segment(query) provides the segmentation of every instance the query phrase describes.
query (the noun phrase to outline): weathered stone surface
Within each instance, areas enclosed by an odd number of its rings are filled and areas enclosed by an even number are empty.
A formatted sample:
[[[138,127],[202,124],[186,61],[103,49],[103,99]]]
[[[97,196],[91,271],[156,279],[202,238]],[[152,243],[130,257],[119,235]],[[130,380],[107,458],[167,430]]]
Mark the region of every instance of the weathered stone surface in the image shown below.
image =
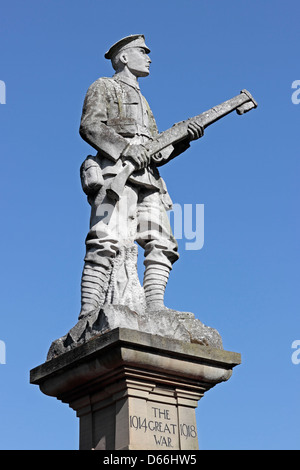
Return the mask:
[[[218,332],[214,329],[205,325],[199,320],[195,318],[194,314],[187,312],[180,312],[170,309],[146,311],[139,314],[135,311],[123,305],[117,305],[107,304],[102,307],[99,313],[93,313],[80,320],[67,334],[53,342],[50,348],[47,357],[47,361],[84,343],[97,336],[102,335],[118,327],[134,330],[183,341],[189,343],[195,343],[216,348],[222,349],[222,339]]]
[[[113,262],[104,303],[118,305],[124,305],[137,312],[143,312],[146,307],[146,303],[144,290],[140,283],[137,271],[137,266],[138,248],[136,244],[133,244],[129,246],[120,247],[118,254]]]
[[[258,105],[248,91],[244,90],[238,95],[194,117],[177,123],[160,134],[150,107],[141,93],[138,80],[149,75],[151,61],[143,34],[134,34],[121,39],[110,48],[105,57],[111,60],[115,72],[113,77],[102,77],[93,82],[87,91],[83,106],[79,133],[82,138],[97,151],[97,156],[88,155],[81,167],[80,175],[83,189],[91,206],[90,226],[86,241],[86,256],[81,281],[81,304],[80,321],[61,342],[68,347],[75,342],[80,343],[93,335],[124,324],[134,329],[160,335],[177,337],[186,341],[221,347],[222,342],[216,331],[204,325],[191,314],[165,309],[164,296],[172,266],[178,259],[178,245],[172,232],[167,212],[172,206],[172,202],[158,168],[189,149],[190,142],[203,137],[204,129],[235,110],[241,115]],[[136,268],[137,262],[137,244],[144,250],[145,268],[142,287],[139,281]],[[115,306],[109,309],[108,304]]]

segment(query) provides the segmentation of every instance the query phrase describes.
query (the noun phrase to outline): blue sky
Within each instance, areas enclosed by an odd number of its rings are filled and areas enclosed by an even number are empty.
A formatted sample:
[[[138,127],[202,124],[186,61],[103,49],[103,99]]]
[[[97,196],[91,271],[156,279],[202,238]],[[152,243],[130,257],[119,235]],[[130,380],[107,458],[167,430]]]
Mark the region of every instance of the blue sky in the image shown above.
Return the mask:
[[[300,2],[271,0],[160,1],[32,0],[0,0],[1,61],[0,78],[6,84],[6,104],[0,104],[1,206],[1,304],[0,339],[6,345],[6,364],[0,364],[0,449],[78,449],[78,423],[73,410],[40,392],[38,387],[29,384],[29,370],[43,362],[52,341],[66,333],[76,322],[80,306],[80,279],[84,254],[84,241],[88,228],[89,208],[79,180],[79,167],[91,149],[78,135],[82,104],[87,87],[99,77],[112,75],[111,64],[102,56],[112,43],[128,34],[143,33],[151,50],[151,75],[139,83],[152,108],[160,131],[183,119],[197,114],[236,95],[244,88],[249,89],[260,106],[242,117],[232,114],[207,129],[203,139],[193,143],[186,153],[161,169],[173,201],[178,204],[205,204],[204,247],[197,251],[185,250],[185,239],[179,240],[180,259],[174,267],[166,292],[166,304],[172,308],[193,312],[203,323],[217,329],[222,336],[225,349],[242,353],[242,364],[235,369],[230,380],[212,389],[199,403],[197,414],[200,449],[300,449],[299,383],[300,365],[292,362],[292,342],[300,339],[299,300],[299,137],[300,105],[292,103],[292,82],[300,79],[298,51]]]

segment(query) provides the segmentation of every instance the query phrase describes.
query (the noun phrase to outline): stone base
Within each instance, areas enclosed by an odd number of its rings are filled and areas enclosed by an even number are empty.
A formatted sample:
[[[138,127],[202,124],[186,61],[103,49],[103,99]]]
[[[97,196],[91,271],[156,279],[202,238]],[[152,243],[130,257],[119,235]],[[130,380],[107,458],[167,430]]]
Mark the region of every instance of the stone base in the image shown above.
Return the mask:
[[[67,334],[53,342],[50,348],[46,360],[50,360],[57,356],[83,344],[93,338],[119,327],[152,334],[183,341],[190,343],[196,343],[221,349],[223,349],[221,335],[216,330],[203,324],[200,320],[196,319],[193,313],[176,311],[171,309],[145,311],[143,312],[138,312],[123,305],[118,305],[106,304],[98,312],[88,315],[79,321]]]
[[[197,431],[195,409],[199,400],[207,391],[218,383],[228,380],[232,373],[232,368],[240,363],[240,354],[219,349],[124,328],[117,328],[81,344],[33,369],[30,374],[30,383],[38,385],[43,393],[57,398],[66,403],[76,411],[80,421],[80,449],[119,450],[192,450],[198,449]]]

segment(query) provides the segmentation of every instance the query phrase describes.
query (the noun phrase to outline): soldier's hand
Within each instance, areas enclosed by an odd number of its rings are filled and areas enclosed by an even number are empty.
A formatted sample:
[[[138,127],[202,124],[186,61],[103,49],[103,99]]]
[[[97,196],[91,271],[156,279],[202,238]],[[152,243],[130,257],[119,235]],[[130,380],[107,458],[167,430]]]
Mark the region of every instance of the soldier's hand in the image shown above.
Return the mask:
[[[196,140],[200,138],[204,135],[204,128],[200,125],[194,122],[191,122],[188,126],[188,132],[190,140]]]
[[[125,150],[123,151],[122,156],[123,158],[132,160],[138,169],[142,169],[149,165],[150,161],[150,156],[148,152],[145,148],[144,146],[140,145],[133,144],[128,146],[127,146]]]

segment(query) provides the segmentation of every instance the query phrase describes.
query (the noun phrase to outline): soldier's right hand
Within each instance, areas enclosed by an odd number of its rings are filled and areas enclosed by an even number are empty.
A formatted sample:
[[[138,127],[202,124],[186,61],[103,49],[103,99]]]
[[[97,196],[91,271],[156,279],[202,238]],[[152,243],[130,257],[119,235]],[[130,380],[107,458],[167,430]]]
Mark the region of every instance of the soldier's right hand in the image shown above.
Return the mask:
[[[127,146],[121,155],[123,159],[128,160],[132,160],[137,168],[138,169],[142,169],[149,165],[150,161],[150,156],[148,152],[144,146],[135,144],[132,144]]]

